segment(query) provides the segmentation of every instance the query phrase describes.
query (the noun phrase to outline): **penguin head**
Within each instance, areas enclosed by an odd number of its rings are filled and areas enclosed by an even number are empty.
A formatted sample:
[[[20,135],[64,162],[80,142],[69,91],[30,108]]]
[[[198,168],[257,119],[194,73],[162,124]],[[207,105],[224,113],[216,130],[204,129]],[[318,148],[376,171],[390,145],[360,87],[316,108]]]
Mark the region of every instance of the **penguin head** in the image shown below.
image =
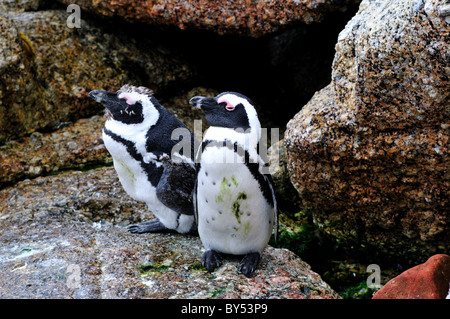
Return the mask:
[[[129,85],[124,85],[116,92],[111,92],[99,90],[90,91],[89,95],[92,99],[104,105],[106,109],[105,116],[108,121],[116,121],[125,124],[139,124],[149,120],[152,122],[159,117],[159,113],[158,108],[160,104],[152,102],[153,94],[150,89],[143,87],[136,87]]]
[[[213,98],[196,96],[190,99],[190,104],[204,111],[206,119],[211,126],[221,127],[235,129],[242,129],[245,131],[249,130],[259,132],[261,128],[260,124],[253,102],[248,98],[240,93],[230,92],[224,92]]]

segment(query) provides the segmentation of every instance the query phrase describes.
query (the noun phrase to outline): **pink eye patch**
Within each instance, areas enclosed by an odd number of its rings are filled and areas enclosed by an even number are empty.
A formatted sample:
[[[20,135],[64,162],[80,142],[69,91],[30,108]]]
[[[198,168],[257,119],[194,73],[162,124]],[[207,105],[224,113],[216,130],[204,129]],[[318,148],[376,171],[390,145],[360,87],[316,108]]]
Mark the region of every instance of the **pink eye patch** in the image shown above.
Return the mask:
[[[126,93],[122,93],[117,97],[120,99],[125,99],[127,104],[132,105],[134,105],[136,102],[131,96]]]
[[[235,108],[236,107],[232,105],[226,100],[221,98],[216,101],[220,104],[221,103],[226,103],[225,109],[228,111],[233,111]]]

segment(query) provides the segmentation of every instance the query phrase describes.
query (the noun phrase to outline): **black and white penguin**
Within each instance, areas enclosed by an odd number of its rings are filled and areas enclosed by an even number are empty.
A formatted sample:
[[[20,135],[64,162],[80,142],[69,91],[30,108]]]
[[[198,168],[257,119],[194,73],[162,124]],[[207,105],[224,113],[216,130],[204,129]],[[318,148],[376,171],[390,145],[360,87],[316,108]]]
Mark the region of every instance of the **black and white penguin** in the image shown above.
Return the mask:
[[[106,120],[103,132],[103,140],[107,149],[112,156],[115,169],[121,183],[128,195],[137,200],[145,202],[157,218],[146,222],[129,226],[129,231],[134,233],[159,232],[173,230],[183,234],[195,230],[195,222],[192,195],[196,179],[196,172],[194,164],[194,135],[185,125],[163,107],[153,95],[152,91],[144,87],[136,87],[129,85],[125,85],[116,92],[96,90],[90,92],[89,96],[96,101],[103,104],[106,109],[105,114]],[[172,139],[172,133],[178,129],[187,140],[184,148],[175,147],[179,142]]]
[[[275,194],[272,179],[267,169],[267,165],[258,154],[258,145],[261,135],[261,126],[255,109],[251,100],[239,93],[225,92],[213,98],[205,97],[192,97],[190,104],[203,110],[207,121],[211,125],[205,133],[199,153],[197,184],[193,194],[199,235],[206,250],[202,257],[202,263],[210,272],[222,264],[222,254],[244,255],[238,269],[245,275],[250,277],[258,265],[261,253],[267,245],[273,231],[274,223],[277,224],[277,211]]]

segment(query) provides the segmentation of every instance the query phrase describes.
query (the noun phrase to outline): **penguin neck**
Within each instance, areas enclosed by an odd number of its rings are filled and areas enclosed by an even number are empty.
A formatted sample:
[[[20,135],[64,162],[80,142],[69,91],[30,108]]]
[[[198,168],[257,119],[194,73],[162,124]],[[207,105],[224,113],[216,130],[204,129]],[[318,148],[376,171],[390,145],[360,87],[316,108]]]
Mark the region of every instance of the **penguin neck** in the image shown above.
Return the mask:
[[[119,121],[113,120],[107,120],[105,123],[105,128],[122,137],[128,140],[135,141],[137,136],[145,135],[149,128],[154,125],[157,121],[153,120],[145,120],[141,123],[135,124],[127,124]]]
[[[153,125],[152,121],[148,120],[138,124],[126,124],[118,121],[112,120],[107,120],[105,123],[105,128],[110,131],[124,139],[133,143],[137,152],[144,156],[146,155],[146,135],[150,127],[154,126]]]
[[[252,149],[256,149],[259,142],[260,130],[251,129],[245,130],[236,129],[221,127],[214,126],[210,126],[204,134],[203,140],[213,140],[219,142],[223,142],[228,141],[232,143],[236,143],[248,150]]]

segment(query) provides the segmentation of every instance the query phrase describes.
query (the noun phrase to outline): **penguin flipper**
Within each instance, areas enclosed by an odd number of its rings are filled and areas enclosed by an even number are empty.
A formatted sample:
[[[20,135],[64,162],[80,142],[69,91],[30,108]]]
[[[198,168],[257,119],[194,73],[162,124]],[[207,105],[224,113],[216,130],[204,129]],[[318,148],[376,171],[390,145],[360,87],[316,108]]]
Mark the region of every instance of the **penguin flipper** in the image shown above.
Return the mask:
[[[144,233],[151,232],[149,233],[163,232],[167,232],[171,230],[169,229],[162,224],[159,220],[159,219],[156,218],[149,221],[140,223],[138,224],[134,224],[130,225],[127,227],[129,232],[134,233]]]
[[[268,184],[271,191],[273,204],[274,214],[274,219],[275,217],[274,223],[275,229],[275,233],[274,235],[276,244],[278,242],[279,230],[279,214],[276,197],[275,190],[275,186],[271,174],[265,174],[264,176]]]
[[[159,200],[166,206],[179,213],[187,215],[194,215],[194,209],[192,197],[194,187],[196,180],[196,172],[194,167],[186,163],[172,163],[164,163],[164,170],[156,189],[156,194]]]

